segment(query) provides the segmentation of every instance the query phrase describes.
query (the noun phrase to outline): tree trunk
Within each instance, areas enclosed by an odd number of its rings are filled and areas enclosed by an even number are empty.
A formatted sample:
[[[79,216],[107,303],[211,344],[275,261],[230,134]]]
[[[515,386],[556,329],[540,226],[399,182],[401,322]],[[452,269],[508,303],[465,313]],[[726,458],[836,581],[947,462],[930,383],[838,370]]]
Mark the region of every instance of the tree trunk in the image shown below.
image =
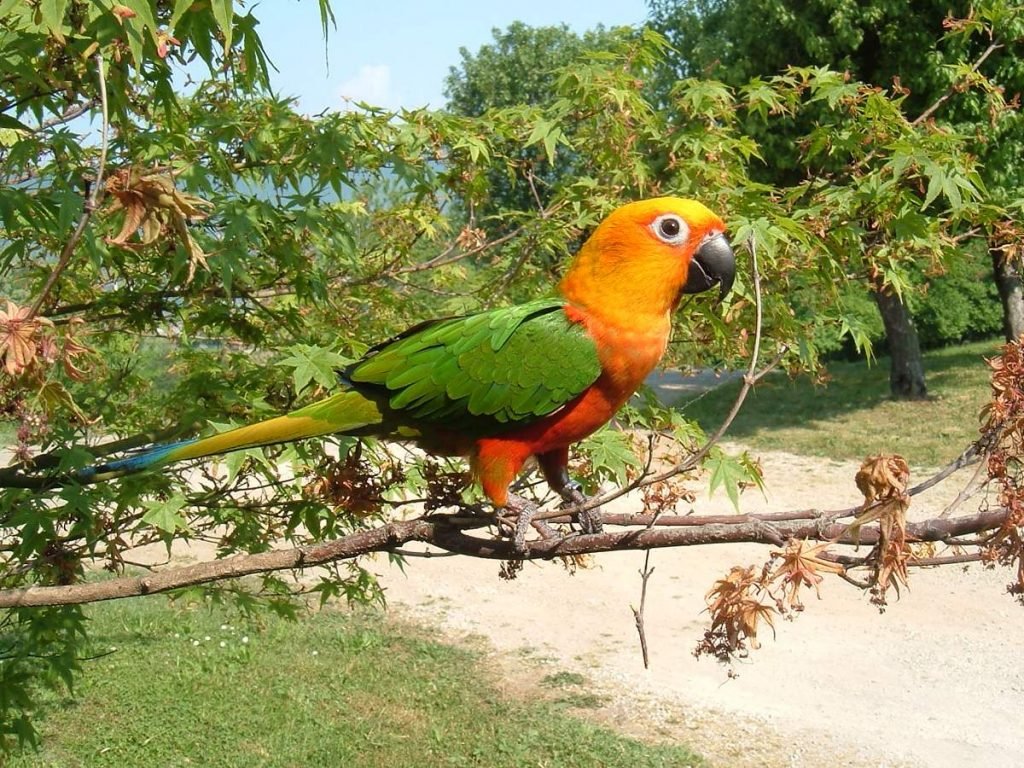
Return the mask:
[[[1003,307],[1004,334],[1007,341],[1012,341],[1024,334],[1024,289],[1019,271],[1013,260],[1008,258],[1001,248],[990,246],[989,250],[993,265],[994,277]]]
[[[923,361],[917,332],[907,307],[898,296],[884,288],[872,290],[883,321],[891,357],[890,380],[890,388],[892,396],[903,399],[923,399],[927,397]]]

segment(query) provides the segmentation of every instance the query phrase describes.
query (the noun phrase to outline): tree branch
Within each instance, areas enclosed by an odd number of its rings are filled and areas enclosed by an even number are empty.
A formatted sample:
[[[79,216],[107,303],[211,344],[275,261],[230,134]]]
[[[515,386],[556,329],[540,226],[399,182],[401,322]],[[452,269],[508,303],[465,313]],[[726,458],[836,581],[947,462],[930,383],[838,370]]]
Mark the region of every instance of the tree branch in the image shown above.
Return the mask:
[[[654,568],[650,566],[650,549],[645,551],[643,568],[639,571],[641,578],[641,591],[639,607],[631,607],[641,647],[642,657],[645,669],[649,669],[649,656],[645,626],[645,613],[647,588],[650,577],[654,573]]]
[[[933,115],[957,90],[961,83],[966,78],[960,77],[952,83],[943,94],[916,118],[911,123],[912,126],[916,126],[923,122]],[[970,68],[970,74],[976,73],[986,59],[994,52],[1004,46],[997,40],[993,40],[990,44],[972,64]]]
[[[842,543],[871,545],[879,540],[877,527],[862,527],[858,542],[854,542],[845,526],[817,518],[784,521],[780,515],[760,517],[748,516],[735,523],[706,523],[699,525],[679,525],[674,517],[661,517],[652,528],[607,531],[588,535],[574,534],[525,542],[521,552],[512,541],[471,536],[463,528],[488,525],[488,518],[466,519],[465,525],[452,517],[437,515],[390,523],[324,543],[257,554],[243,555],[187,566],[165,569],[153,574],[66,585],[0,590],[0,608],[77,604],[151,594],[227,579],[272,571],[301,569],[348,559],[373,552],[390,551],[410,542],[422,542],[452,553],[499,560],[544,559],[602,552],[743,542],[777,544],[779,538],[838,539]],[[945,541],[952,537],[999,527],[1006,520],[1007,510],[999,509],[955,519],[935,519],[907,525],[908,539],[919,541]],[[611,526],[621,523],[615,516],[604,517]]]
[[[99,103],[96,98],[91,98],[82,102],[68,106],[60,115],[44,120],[36,130],[39,132],[71,121],[95,107]],[[102,94],[106,86],[102,82],[102,69],[100,74],[101,80],[101,92]]]
[[[95,53],[98,76],[102,117],[100,152],[95,179],[89,196],[84,205],[83,212],[71,236],[60,253],[57,263],[29,311],[29,318],[35,317],[40,311],[59,278],[68,265],[75,249],[80,241],[91,218],[98,205],[103,183],[103,177],[108,147],[108,134],[109,128],[107,95],[105,78],[104,61],[101,53]]]

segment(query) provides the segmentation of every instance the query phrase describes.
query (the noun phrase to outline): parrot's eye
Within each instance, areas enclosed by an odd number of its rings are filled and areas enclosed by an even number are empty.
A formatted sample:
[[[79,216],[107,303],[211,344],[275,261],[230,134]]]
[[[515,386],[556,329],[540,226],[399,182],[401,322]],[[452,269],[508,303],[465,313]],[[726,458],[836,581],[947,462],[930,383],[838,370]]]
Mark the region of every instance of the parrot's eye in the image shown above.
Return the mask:
[[[651,228],[655,235],[661,240],[666,243],[676,245],[685,241],[688,236],[688,228],[683,220],[678,216],[674,214],[667,214],[659,217],[651,224]]]

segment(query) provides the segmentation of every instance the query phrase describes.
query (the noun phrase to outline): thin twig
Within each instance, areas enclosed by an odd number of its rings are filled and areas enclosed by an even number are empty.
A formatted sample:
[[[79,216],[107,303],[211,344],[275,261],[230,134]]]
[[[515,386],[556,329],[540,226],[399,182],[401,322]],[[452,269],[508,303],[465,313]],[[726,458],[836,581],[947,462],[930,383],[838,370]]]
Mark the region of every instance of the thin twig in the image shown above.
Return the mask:
[[[948,504],[944,510],[940,513],[939,517],[943,518],[947,517],[961,505],[984,488],[986,483],[978,481],[983,471],[987,469],[985,462],[975,459],[976,463],[976,467],[970,478],[964,486],[958,493],[955,499]]]
[[[909,489],[908,494],[912,496],[917,495],[936,485],[952,474],[964,467],[980,461],[979,446],[975,443],[966,448],[959,456],[934,475]]]
[[[649,669],[649,655],[644,622],[644,615],[648,581],[655,569],[649,566],[650,561],[651,549],[646,549],[643,568],[640,572],[641,578],[641,594],[639,608],[631,607],[639,637],[643,661],[645,669]]]
[[[74,119],[95,107],[98,99],[92,98],[83,102],[69,106],[61,115],[44,120],[36,131],[42,131],[66,123]]]
[[[943,94],[916,118],[911,123],[912,126],[916,126],[930,117],[956,92],[965,77],[960,77],[952,83]],[[970,68],[970,73],[974,74],[991,54],[1004,46],[995,38],[990,44],[973,63]]]
[[[545,208],[542,202],[535,183],[536,179],[531,166],[526,168],[525,176],[541,218],[546,218],[549,213]]]
[[[66,243],[59,256],[58,261],[29,311],[29,318],[35,317],[40,311],[59,278],[68,265],[74,250],[80,241],[91,218],[98,206],[103,184],[103,177],[108,147],[108,131],[109,127],[107,94],[105,78],[104,61],[101,53],[97,52],[95,56],[98,74],[102,122],[101,127],[101,145],[95,180],[83,208],[83,212],[71,236]]]

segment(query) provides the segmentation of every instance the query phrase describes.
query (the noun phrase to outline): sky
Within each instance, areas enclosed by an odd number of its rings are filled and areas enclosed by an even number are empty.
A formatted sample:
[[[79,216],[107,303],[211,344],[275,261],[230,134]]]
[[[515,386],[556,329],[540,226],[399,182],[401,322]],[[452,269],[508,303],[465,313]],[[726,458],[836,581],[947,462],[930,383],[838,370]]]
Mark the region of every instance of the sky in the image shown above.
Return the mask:
[[[566,24],[579,34],[600,24],[607,27],[642,24],[648,12],[644,0],[518,0],[514,2],[479,0],[438,0],[418,3],[411,0],[332,0],[337,26],[330,31],[326,49],[322,38],[318,3],[314,0],[264,0],[254,5],[254,15],[261,21],[259,32],[270,57],[279,71],[272,73],[272,84],[281,95],[299,97],[299,110],[308,114],[345,107],[345,97],[387,108],[444,107],[443,86],[450,67],[460,64],[459,47],[475,52],[492,39],[492,28],[504,28],[516,20],[535,26]]]

